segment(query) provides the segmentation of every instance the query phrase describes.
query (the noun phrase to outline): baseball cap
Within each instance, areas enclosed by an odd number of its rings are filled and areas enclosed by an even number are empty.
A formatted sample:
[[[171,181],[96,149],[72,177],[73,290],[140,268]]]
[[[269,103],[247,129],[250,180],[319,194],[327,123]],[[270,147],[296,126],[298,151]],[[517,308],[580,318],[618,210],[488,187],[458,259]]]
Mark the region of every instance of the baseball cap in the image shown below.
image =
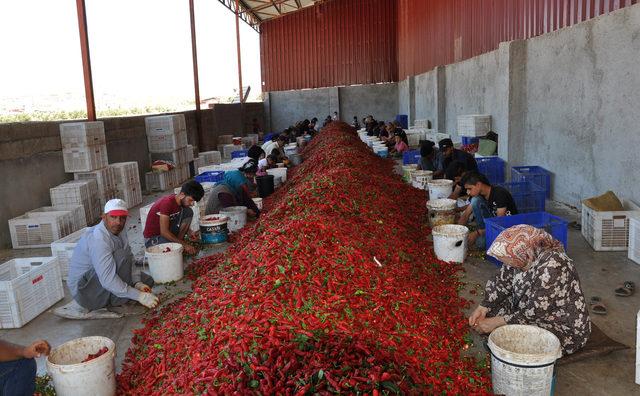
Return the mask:
[[[121,199],[110,199],[105,205],[104,209],[104,213],[113,216],[127,216],[128,212],[127,205],[125,201]]]
[[[453,143],[451,139],[450,138],[446,138],[439,141],[439,147],[441,150],[446,148],[453,147]]]

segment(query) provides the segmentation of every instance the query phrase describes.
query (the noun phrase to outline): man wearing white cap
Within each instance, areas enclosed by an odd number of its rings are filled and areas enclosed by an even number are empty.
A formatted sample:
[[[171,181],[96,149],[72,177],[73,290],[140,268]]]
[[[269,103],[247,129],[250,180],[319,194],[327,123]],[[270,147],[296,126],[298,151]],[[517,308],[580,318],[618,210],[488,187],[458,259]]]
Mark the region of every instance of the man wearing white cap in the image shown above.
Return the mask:
[[[141,282],[134,282],[132,270],[134,260],[124,227],[128,216],[127,204],[121,199],[112,199],[106,203],[101,223],[88,229],[75,247],[70,263],[67,284],[74,299],[70,303],[53,311],[57,316],[73,319],[121,318],[122,314],[108,310],[107,308],[120,306],[132,300],[137,301],[148,308],[154,308],[158,303],[158,299],[151,291],[151,286]]]

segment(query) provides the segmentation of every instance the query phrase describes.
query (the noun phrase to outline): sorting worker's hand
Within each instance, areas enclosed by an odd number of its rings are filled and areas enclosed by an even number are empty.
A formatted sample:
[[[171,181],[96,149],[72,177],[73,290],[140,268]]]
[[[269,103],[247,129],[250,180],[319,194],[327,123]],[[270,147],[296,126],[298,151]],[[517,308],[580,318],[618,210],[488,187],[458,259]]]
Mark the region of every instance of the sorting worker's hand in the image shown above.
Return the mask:
[[[184,243],[183,246],[185,252],[190,255],[195,255],[198,251],[196,247],[187,243]]]
[[[47,341],[43,340],[37,340],[30,345],[24,348],[23,354],[24,358],[28,359],[35,358],[48,355],[50,351],[50,346]]]
[[[473,312],[469,318],[469,326],[474,327],[478,326],[479,322],[485,319],[487,313],[488,313],[489,309],[480,305],[478,305],[478,306]]]
[[[149,293],[151,293],[152,289],[147,285],[142,282],[137,282],[134,286],[136,289],[142,292]]]
[[[143,305],[148,308],[154,308],[158,305],[159,301],[158,297],[151,293],[145,292],[141,292],[138,301],[139,302]]]

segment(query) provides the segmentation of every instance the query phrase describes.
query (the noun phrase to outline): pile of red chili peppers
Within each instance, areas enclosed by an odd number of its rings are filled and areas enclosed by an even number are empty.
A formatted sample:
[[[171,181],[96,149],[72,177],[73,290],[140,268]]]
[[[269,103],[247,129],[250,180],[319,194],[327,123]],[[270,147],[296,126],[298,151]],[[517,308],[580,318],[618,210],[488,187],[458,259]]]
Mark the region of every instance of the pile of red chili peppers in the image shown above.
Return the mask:
[[[458,296],[460,266],[437,261],[427,237],[425,193],[409,186],[392,173],[394,162],[376,157],[346,124],[332,124],[317,135],[303,152],[304,163],[291,170],[286,184],[265,201],[265,211],[258,222],[249,225],[235,237],[227,252],[202,259],[192,264],[193,292],[147,319],[143,328],[136,330],[118,381],[121,394],[232,394],[293,395],[343,393],[364,394],[487,394],[490,389],[489,372],[470,358],[461,356],[468,327],[461,310],[468,303]]]

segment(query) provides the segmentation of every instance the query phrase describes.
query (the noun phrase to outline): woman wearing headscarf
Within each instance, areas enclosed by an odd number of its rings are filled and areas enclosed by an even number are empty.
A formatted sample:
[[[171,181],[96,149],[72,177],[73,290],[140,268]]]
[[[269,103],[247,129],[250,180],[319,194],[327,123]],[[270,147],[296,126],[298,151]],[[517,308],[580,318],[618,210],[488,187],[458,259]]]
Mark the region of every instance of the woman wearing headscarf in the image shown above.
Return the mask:
[[[517,225],[502,231],[492,244],[487,253],[504,263],[496,278],[487,281],[484,300],[475,310],[469,318],[469,325],[481,333],[489,333],[496,328],[506,324],[517,324],[534,325],[552,332],[559,338],[564,356],[575,352],[585,345],[591,332],[591,325],[587,308],[576,270],[571,259],[567,256],[561,243],[544,231],[528,225]]]
[[[247,156],[252,159],[255,160],[256,163],[266,156],[266,153],[260,146],[254,145],[250,147],[248,151]]]
[[[211,191],[204,214],[215,214],[219,213],[220,209],[235,206],[244,206],[248,208],[248,215],[258,217],[260,212],[255,203],[250,197],[249,188],[249,179],[246,177],[252,178],[255,174],[257,170],[257,166],[254,160],[250,159],[241,167],[238,170],[226,171],[224,175],[224,181],[214,186]]]

